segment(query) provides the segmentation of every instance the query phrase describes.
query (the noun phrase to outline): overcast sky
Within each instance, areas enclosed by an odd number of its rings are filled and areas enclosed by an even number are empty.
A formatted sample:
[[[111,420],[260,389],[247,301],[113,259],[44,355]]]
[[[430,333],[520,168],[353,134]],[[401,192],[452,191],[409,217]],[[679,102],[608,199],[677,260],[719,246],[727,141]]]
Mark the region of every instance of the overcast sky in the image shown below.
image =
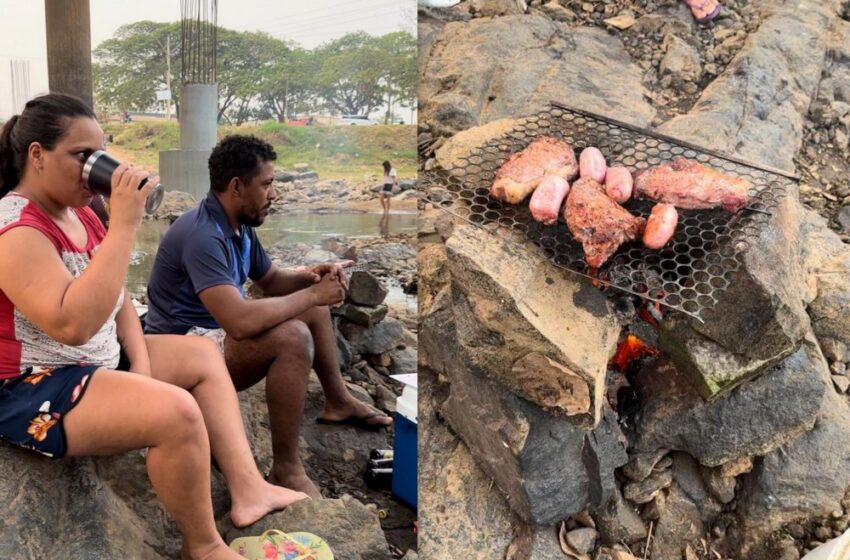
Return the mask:
[[[375,36],[402,30],[415,34],[416,0],[259,0],[218,0],[218,26],[237,30],[264,31],[278,38],[293,41],[306,48],[313,48],[323,43],[351,32],[364,31]],[[48,90],[44,12],[44,0],[0,0],[0,118],[7,118],[12,114],[20,111],[20,107],[12,107],[12,60],[18,61],[16,67],[28,66],[30,96]],[[92,49],[109,37],[122,25],[143,20],[167,22],[180,20],[180,0],[90,0]]]

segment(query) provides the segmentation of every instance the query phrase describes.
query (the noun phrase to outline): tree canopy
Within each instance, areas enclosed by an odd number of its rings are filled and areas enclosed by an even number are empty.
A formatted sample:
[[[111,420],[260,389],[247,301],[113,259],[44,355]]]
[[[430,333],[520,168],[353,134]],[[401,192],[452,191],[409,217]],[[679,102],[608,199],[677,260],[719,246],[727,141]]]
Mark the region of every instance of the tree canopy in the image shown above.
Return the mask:
[[[216,70],[219,94],[219,118],[238,124],[254,118],[274,118],[280,121],[300,115],[322,113],[367,115],[381,108],[387,111],[379,116],[389,120],[398,106],[412,107],[416,99],[416,40],[408,32],[396,32],[377,37],[361,32],[351,33],[310,50],[261,32],[242,32],[218,27],[218,50]],[[123,26],[95,49],[93,71],[95,98],[98,103],[115,109],[143,111],[156,107],[156,91],[167,89],[168,52],[171,60],[171,96],[179,105],[181,47],[180,42],[180,22],[164,23],[141,21]]]

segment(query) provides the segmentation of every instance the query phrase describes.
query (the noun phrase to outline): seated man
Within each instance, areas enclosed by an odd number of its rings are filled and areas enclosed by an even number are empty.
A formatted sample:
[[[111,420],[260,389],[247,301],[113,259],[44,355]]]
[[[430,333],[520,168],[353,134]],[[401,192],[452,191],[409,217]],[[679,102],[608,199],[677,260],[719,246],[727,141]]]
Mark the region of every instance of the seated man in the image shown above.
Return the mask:
[[[315,368],[327,400],[319,421],[331,423],[345,422],[368,429],[379,429],[392,423],[391,418],[351,396],[340,374],[335,338],[328,306],[342,302],[348,283],[341,265],[329,264],[290,270],[272,265],[253,228],[263,224],[275,195],[273,161],[277,158],[272,146],[252,136],[228,136],[213,149],[209,161],[211,191],[200,204],[177,219],[161,241],[149,282],[146,332],[205,335],[218,341],[236,390],[247,389],[265,377],[274,459],[268,481],[320,497],[319,491],[307,475],[299,457],[299,435],[309,372]],[[249,277],[270,297],[257,300],[245,300],[242,287]]]

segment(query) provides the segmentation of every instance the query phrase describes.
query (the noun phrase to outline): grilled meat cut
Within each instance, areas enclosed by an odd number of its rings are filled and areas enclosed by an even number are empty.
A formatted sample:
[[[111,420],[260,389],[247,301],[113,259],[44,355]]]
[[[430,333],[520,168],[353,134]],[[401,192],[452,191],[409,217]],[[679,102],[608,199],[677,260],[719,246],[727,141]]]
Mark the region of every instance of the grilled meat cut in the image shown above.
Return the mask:
[[[518,204],[534,191],[545,176],[554,175],[570,180],[578,173],[578,166],[572,146],[564,141],[550,137],[542,137],[534,141],[523,150],[511,156],[498,171],[490,191],[492,197],[513,204]]]
[[[606,195],[602,185],[590,178],[581,178],[573,185],[568,196],[564,215],[569,229],[575,238],[582,243],[587,264],[595,269],[603,265],[616,251],[620,245],[636,238],[641,232],[645,224],[645,219],[636,217]]]
[[[720,172],[694,161],[678,156],[671,163],[654,166],[638,172],[635,177],[634,184],[636,196],[670,204],[683,209],[706,209],[720,207],[729,212],[736,213],[748,203],[748,191],[751,187],[750,182],[736,176]]]

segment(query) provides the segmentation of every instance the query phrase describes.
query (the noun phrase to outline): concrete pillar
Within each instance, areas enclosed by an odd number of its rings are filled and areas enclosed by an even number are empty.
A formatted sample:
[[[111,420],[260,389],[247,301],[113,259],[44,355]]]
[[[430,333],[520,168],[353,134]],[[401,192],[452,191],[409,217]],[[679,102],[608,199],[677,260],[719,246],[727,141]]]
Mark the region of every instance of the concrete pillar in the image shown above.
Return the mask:
[[[181,90],[179,123],[180,121],[180,145],[182,150],[211,150],[217,142],[217,135],[218,97],[217,84],[183,84]]]
[[[166,191],[180,191],[190,193],[198,200],[205,196],[209,189],[208,159],[212,149],[217,142],[217,129],[218,97],[217,84],[182,84],[179,113],[180,133],[180,150],[163,151],[159,153],[159,170],[162,183]]]
[[[49,85],[49,91],[76,95],[93,108],[93,96],[91,62],[90,13],[89,0],[45,0],[45,12]]]

